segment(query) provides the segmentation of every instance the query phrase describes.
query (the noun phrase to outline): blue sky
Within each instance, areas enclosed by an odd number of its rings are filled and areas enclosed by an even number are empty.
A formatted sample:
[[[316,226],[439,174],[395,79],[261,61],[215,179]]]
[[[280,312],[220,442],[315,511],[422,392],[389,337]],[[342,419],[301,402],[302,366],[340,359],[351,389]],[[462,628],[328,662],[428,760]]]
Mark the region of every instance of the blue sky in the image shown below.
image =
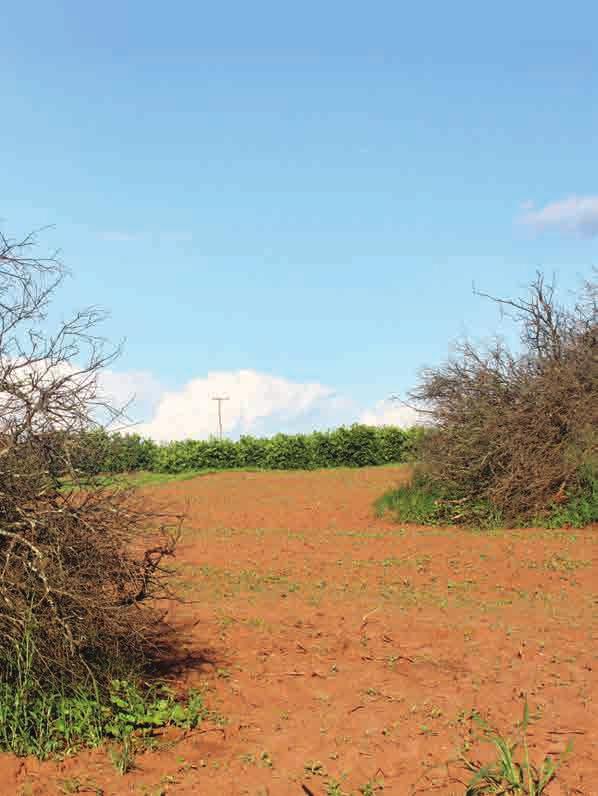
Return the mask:
[[[385,415],[388,395],[409,389],[422,365],[441,361],[459,333],[482,338],[500,325],[494,308],[471,295],[472,281],[488,292],[510,295],[528,282],[537,267],[556,273],[563,290],[573,287],[595,262],[598,245],[598,59],[594,39],[598,18],[596,3],[314,3],[126,3],[25,2],[3,8],[0,60],[3,104],[0,219],[10,234],[53,224],[42,239],[46,246],[59,246],[73,274],[61,296],[63,308],[100,303],[112,312],[104,331],[114,340],[126,338],[125,351],[112,378],[138,393],[137,417],[148,421],[160,413],[161,424],[146,427],[161,437],[176,417],[180,434],[202,435],[213,420],[197,421],[196,405],[209,414],[214,389],[232,390],[228,431],[257,430],[264,433]]]

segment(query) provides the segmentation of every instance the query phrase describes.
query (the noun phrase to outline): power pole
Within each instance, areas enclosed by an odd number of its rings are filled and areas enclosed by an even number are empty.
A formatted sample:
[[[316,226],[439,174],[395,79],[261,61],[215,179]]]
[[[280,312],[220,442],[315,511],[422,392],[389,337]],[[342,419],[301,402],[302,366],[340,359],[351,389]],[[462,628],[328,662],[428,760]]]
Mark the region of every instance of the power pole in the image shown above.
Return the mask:
[[[222,440],[223,433],[222,426],[222,417],[221,410],[222,402],[229,399],[229,397],[221,396],[217,397],[214,397],[211,399],[218,402],[218,413],[219,435],[219,439]]]

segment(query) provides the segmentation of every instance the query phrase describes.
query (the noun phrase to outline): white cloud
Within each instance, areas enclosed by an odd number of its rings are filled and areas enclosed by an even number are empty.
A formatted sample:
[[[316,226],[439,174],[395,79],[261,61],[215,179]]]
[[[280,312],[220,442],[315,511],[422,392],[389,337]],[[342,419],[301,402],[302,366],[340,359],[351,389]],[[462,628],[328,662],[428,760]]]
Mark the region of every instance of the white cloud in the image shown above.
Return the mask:
[[[135,396],[126,414],[132,419],[145,421],[135,425],[131,430],[159,441],[190,438],[205,439],[218,433],[218,409],[215,396],[229,397],[222,405],[223,432],[227,437],[235,439],[244,434],[270,436],[279,432],[294,433],[330,429],[357,422],[373,425],[396,425],[407,427],[423,420],[418,413],[396,401],[380,401],[368,410],[349,397],[338,394],[333,388],[317,382],[303,383],[248,369],[234,371],[218,371],[190,380],[179,390],[165,390],[157,378],[147,371],[107,371],[101,378],[101,390],[119,407]]]
[[[13,414],[17,417],[25,411],[24,402],[19,398],[20,390],[34,402],[41,397],[42,391],[51,388],[55,395],[65,398],[65,405],[69,407],[71,390],[78,390],[81,398],[97,421],[106,423],[115,430],[121,427],[126,428],[131,420],[152,415],[164,391],[162,385],[149,371],[114,371],[109,369],[87,372],[83,362],[78,368],[77,363],[64,361],[54,364],[49,358],[32,363],[25,359],[6,359],[3,363],[3,375],[8,384],[20,389],[0,392],[0,415]],[[103,407],[104,403],[123,413],[113,421]],[[53,422],[57,422],[60,413],[54,404]],[[45,416],[42,408],[38,416],[43,420]],[[64,417],[73,420],[67,410]],[[4,371],[10,364],[10,370]]]
[[[424,416],[416,410],[403,404],[399,401],[387,399],[380,401],[371,409],[364,411],[359,418],[359,422],[369,425],[378,426],[391,425],[405,428],[426,422]]]
[[[180,390],[163,392],[151,421],[138,426],[138,432],[158,440],[193,438],[206,438],[218,432],[218,416],[216,396],[225,396],[229,399],[222,404],[223,432],[234,439],[244,433],[265,436],[280,432],[292,433],[320,428],[330,428],[355,420],[359,411],[351,400],[337,395],[333,389],[319,383],[300,383],[252,370],[240,370],[232,372],[210,372],[206,377],[193,379]]]
[[[567,235],[588,238],[598,236],[598,195],[580,196],[573,195],[564,199],[550,203],[536,210],[531,202],[526,202],[523,207],[523,213],[519,219],[522,223],[538,231],[556,229]]]

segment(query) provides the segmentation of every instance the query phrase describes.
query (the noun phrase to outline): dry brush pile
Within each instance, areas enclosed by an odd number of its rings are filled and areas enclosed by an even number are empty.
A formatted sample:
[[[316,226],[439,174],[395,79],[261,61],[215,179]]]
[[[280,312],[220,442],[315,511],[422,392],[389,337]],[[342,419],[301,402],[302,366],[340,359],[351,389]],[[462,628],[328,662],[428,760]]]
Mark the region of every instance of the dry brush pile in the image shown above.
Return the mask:
[[[33,238],[15,241],[0,236],[0,678],[5,685],[24,678],[48,689],[68,690],[90,682],[95,689],[107,687],[112,677],[135,672],[158,652],[164,639],[154,599],[164,594],[164,560],[174,549],[173,517],[158,514],[126,490],[92,489],[71,464],[77,457],[73,443],[82,433],[117,417],[117,412],[101,397],[101,372],[118,352],[108,352],[95,330],[103,315],[94,308],[84,310],[51,332],[48,319],[50,302],[66,274],[55,258],[41,259],[32,256]],[[151,529],[153,541],[146,549],[139,549],[140,540]]]
[[[519,299],[492,299],[519,326],[521,343],[515,353],[500,339],[484,349],[467,342],[459,346],[454,357],[441,366],[424,371],[420,384],[412,396],[421,411],[428,411],[432,429],[424,437],[420,452],[421,462],[415,486],[433,496],[431,518],[444,522],[498,521],[509,524],[572,517],[579,523],[596,521],[597,492],[598,362],[597,281],[586,281],[573,303],[559,303],[553,286],[538,273],[526,296]]]

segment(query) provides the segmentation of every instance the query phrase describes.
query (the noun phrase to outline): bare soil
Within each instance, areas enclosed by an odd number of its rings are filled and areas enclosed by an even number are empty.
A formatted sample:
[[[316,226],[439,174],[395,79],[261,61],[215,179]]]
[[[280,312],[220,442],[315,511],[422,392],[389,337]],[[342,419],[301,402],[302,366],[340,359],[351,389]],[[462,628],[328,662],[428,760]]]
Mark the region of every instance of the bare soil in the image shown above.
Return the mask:
[[[133,771],[119,776],[104,748],[58,763],[0,757],[0,794],[100,793],[111,794],[186,794],[270,796],[356,794],[368,781],[383,780],[383,794],[463,794],[468,777],[458,757],[487,759],[490,749],[476,740],[470,712],[476,710],[506,734],[512,734],[527,696],[534,720],[529,737],[533,759],[560,752],[572,738],[574,753],[547,794],[598,794],[598,779],[597,528],[555,531],[532,529],[488,533],[451,528],[423,528],[376,519],[371,504],[381,493],[409,475],[406,467],[304,473],[222,473],[150,488],[189,513],[178,554],[179,590],[186,602],[169,605],[171,622],[179,629],[184,665],[176,676],[177,686],[204,688],[209,706],[222,717],[191,733],[165,732],[153,748],[137,755]]]

